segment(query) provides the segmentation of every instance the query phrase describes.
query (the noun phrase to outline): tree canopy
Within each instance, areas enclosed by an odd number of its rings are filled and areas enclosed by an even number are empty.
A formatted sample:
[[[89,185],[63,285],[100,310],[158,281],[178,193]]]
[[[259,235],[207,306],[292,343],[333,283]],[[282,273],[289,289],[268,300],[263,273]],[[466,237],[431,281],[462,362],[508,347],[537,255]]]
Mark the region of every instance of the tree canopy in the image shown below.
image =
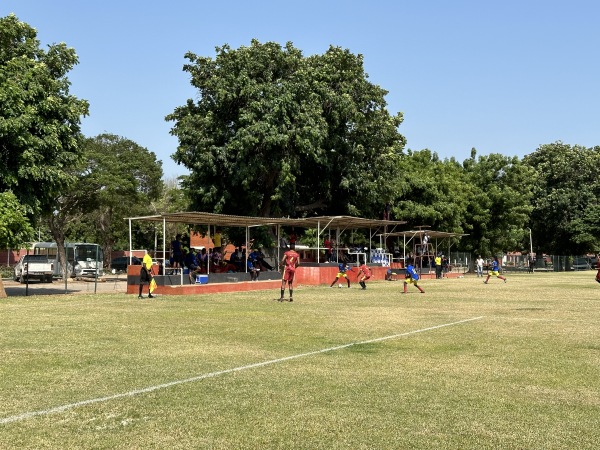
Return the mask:
[[[465,171],[472,190],[472,194],[464,221],[464,231],[470,235],[464,239],[465,247],[486,256],[503,252],[516,251],[528,249],[524,244],[528,235],[527,227],[531,210],[532,186],[535,180],[535,173],[517,158],[496,154],[491,154],[475,159],[474,154],[471,159],[464,162]]]
[[[395,193],[393,209],[394,216],[407,221],[410,228],[425,224],[435,230],[468,234],[457,242],[458,248],[488,256],[502,252],[522,249],[531,206],[533,170],[523,165],[518,158],[494,154],[477,157],[474,148],[471,157],[461,164],[453,158],[441,160],[436,153],[426,150],[411,152],[401,158],[396,175],[393,179]]]
[[[15,195],[11,191],[0,192],[0,248],[11,248],[18,247],[24,243],[30,241],[33,235],[33,230],[27,218],[25,209],[18,201]]]
[[[165,119],[176,122],[171,131],[180,140],[174,159],[191,170],[183,186],[194,193],[192,208],[206,211],[266,216],[271,215],[298,216],[310,211],[333,213],[375,214],[381,197],[389,195],[385,181],[389,180],[406,140],[396,130],[402,121],[402,114],[390,115],[386,109],[385,90],[367,81],[362,57],[333,46],[324,54],[306,58],[290,42],[284,47],[272,42],[262,44],[254,39],[250,46],[234,50],[226,45],[217,49],[216,59],[188,53],[189,63],[183,69],[191,74],[191,84],[198,89],[198,99],[176,109]]]
[[[536,246],[547,253],[566,254],[580,254],[600,250],[600,180],[598,176],[600,172],[600,147],[586,148],[578,145],[572,146],[559,142],[542,145],[536,151],[524,158],[524,163],[531,167],[538,175],[534,191],[531,225],[536,239]]]
[[[12,190],[31,218],[47,209],[54,199],[73,179],[67,168],[74,164],[80,156],[80,118],[88,114],[88,103],[69,94],[70,83],[66,75],[78,61],[75,51],[62,43],[48,46],[46,51],[40,48],[36,30],[27,24],[19,21],[15,14],[0,19],[0,191]]]
[[[81,240],[100,243],[107,258],[115,245],[125,249],[128,245],[128,225],[124,218],[139,215],[156,214],[152,209],[152,202],[159,198],[163,189],[162,176],[162,163],[156,159],[156,154],[128,139],[110,134],[102,134],[92,138],[86,138],[83,143],[83,159],[78,169],[77,180],[57,198],[54,213],[49,215],[48,222],[56,241],[61,242],[65,235]],[[153,240],[153,236],[143,241],[144,245]]]
[[[67,74],[79,62],[75,50],[60,42],[41,49],[36,30],[12,14],[0,19],[0,246],[18,246],[30,239],[38,218],[44,216],[60,249],[65,238],[97,241],[103,245],[107,258],[112,247],[126,247],[128,234],[124,217],[179,210],[186,208],[229,214],[296,217],[312,214],[348,214],[379,218],[384,204],[392,203],[394,218],[408,221],[409,227],[427,225],[442,231],[469,233],[456,247],[485,255],[528,248],[529,227],[533,230],[536,251],[569,255],[600,251],[600,147],[571,146],[560,142],[543,145],[522,159],[493,154],[477,158],[475,148],[470,158],[459,164],[454,158],[442,160],[429,149],[403,152],[407,141],[398,131],[403,119],[402,113],[389,114],[385,89],[369,81],[361,56],[333,45],[324,53],[306,57],[291,44],[253,42],[237,49],[217,46],[215,58],[188,53],[185,67],[198,94],[165,118],[174,123],[170,132],[180,140],[173,159],[191,171],[182,181],[183,191],[174,185],[163,191],[161,164],[155,154],[127,139],[109,134],[85,139],[80,132],[80,119],[88,114],[88,103],[70,94]],[[156,231],[140,225],[138,244],[150,247]]]

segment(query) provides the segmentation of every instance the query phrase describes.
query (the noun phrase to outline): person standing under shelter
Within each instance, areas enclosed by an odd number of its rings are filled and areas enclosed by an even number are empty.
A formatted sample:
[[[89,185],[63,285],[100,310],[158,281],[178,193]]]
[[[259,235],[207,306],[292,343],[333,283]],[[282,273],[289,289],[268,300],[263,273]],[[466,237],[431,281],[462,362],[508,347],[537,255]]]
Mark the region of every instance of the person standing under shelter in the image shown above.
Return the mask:
[[[285,286],[287,282],[289,291],[289,302],[293,302],[293,283],[296,269],[300,264],[300,256],[295,250],[295,246],[290,243],[290,249],[285,252],[280,264],[283,266],[283,274],[280,292],[280,297],[278,301],[284,302]]]
[[[220,228],[216,228],[215,233],[213,237],[213,241],[215,249],[216,250],[221,251],[222,243],[222,237]]]
[[[151,294],[150,285],[152,281],[153,277],[151,272],[152,264],[152,258],[149,251],[147,251],[142,260],[142,265],[140,275],[140,279],[139,292],[138,299],[143,299],[142,292],[144,284],[148,283],[148,298],[153,298],[153,295]]]
[[[429,239],[429,234],[426,232],[425,231],[422,241],[422,246],[421,253],[422,255],[429,254],[428,247]]]
[[[333,253],[333,247],[332,242],[327,236],[324,241],[324,246],[326,250],[326,262],[328,263],[332,261]]]
[[[295,248],[297,237],[293,226],[291,232],[289,236],[289,240],[290,248],[295,250]]]
[[[171,243],[171,252],[173,260],[172,268],[181,268],[183,261],[183,257],[181,241],[181,235],[177,234],[175,239]]]

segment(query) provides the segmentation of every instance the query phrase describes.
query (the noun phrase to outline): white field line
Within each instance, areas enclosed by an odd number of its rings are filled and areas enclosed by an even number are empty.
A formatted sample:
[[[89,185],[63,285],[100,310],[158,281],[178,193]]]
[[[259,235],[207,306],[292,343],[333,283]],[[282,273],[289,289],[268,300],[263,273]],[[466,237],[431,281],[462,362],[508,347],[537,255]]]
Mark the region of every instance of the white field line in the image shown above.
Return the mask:
[[[482,319],[485,316],[480,316],[453,322],[434,326],[393,335],[357,342],[336,346],[314,351],[261,362],[238,367],[210,373],[204,374],[189,378],[170,382],[118,394],[90,399],[55,407],[48,409],[28,412],[0,419],[0,424],[5,424],[24,420],[37,416],[42,416],[61,412],[83,406],[98,403],[139,395],[159,390],[186,383],[194,382],[222,375],[251,369],[296,359],[344,349],[352,346],[384,341],[451,326]]]

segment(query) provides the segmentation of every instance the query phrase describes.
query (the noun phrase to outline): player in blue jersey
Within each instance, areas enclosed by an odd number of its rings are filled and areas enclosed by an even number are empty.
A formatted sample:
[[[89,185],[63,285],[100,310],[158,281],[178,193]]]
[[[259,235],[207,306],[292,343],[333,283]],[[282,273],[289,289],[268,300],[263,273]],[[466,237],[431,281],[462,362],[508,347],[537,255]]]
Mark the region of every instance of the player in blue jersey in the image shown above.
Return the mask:
[[[488,271],[487,279],[483,282],[487,285],[489,278],[493,275],[502,280],[506,283],[507,282],[506,278],[500,275],[499,272],[500,266],[497,255],[496,257],[495,255],[491,266],[491,270]]]
[[[350,288],[350,280],[348,276],[347,271],[352,271],[354,270],[347,265],[349,264],[344,263],[340,263],[339,266],[338,273],[335,279],[331,284],[330,287],[333,287],[335,284],[341,278],[345,278],[347,282],[347,287]]]
[[[407,293],[407,287],[409,283],[414,285],[420,292],[421,293],[425,293],[423,289],[418,285],[419,276],[412,264],[409,264],[406,268],[406,274],[404,284],[404,289],[403,293]]]

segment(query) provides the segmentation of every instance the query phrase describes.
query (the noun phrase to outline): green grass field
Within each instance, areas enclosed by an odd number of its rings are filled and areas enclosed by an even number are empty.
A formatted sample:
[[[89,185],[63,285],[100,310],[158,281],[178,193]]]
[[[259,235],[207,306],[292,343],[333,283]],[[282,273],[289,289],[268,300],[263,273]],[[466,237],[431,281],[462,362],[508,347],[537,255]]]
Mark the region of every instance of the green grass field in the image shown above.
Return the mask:
[[[402,282],[371,282],[366,290],[299,286],[294,291],[294,303],[276,303],[279,291],[138,300],[133,296],[111,294],[15,297],[0,300],[0,448],[123,449],[141,448],[280,449],[469,449],[597,449],[600,441],[600,288],[592,272],[508,275],[508,284],[492,278],[487,286],[477,277],[423,281],[424,295],[410,285],[408,295],[402,295]]]

